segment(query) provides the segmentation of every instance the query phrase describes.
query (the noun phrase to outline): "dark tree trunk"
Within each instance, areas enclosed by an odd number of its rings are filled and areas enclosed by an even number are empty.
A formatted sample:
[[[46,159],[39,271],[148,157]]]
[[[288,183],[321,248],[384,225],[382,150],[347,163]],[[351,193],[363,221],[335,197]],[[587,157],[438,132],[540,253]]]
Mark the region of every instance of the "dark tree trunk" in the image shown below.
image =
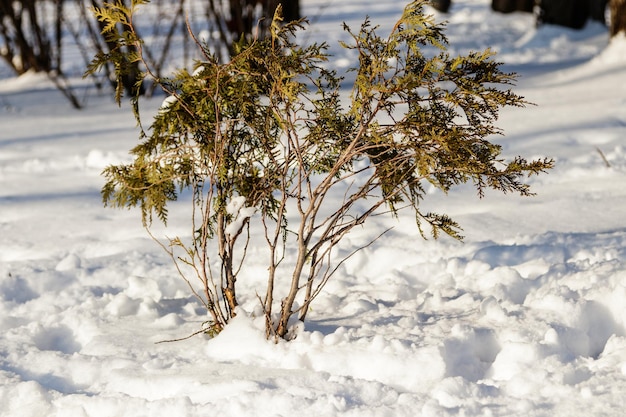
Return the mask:
[[[608,0],[590,0],[590,16],[593,20],[601,22],[605,25],[606,21],[605,16]]]
[[[621,32],[626,33],[626,0],[611,0],[610,5],[611,15],[610,32],[611,36],[614,36]]]
[[[532,14],[535,2],[534,0],[492,0],[492,10],[504,13],[509,13],[517,11],[528,12]]]
[[[300,4],[299,0],[283,0],[282,3],[283,11],[283,15],[286,22],[297,20],[301,18],[300,9]]]
[[[299,0],[229,0],[230,14],[230,20],[227,25],[232,34],[234,39],[239,39],[240,35],[248,36],[252,35],[258,25],[262,32],[267,28],[273,17],[278,4],[282,4],[282,12],[284,20],[289,22],[300,18],[300,4]],[[255,15],[256,6],[261,3],[262,16]],[[262,37],[266,34],[261,32],[258,36]],[[260,17],[263,21],[259,22]]]
[[[432,7],[439,11],[446,13],[449,9],[451,4],[451,0],[430,0],[430,3]]]
[[[54,52],[44,24],[39,16],[36,0],[24,0],[18,1],[0,0],[0,36],[5,46],[0,55],[18,75],[22,74],[30,70],[48,72],[52,70]]]
[[[553,24],[572,28],[576,29],[580,29],[584,27],[590,15],[590,0],[538,0],[540,11],[538,18],[539,23]]]

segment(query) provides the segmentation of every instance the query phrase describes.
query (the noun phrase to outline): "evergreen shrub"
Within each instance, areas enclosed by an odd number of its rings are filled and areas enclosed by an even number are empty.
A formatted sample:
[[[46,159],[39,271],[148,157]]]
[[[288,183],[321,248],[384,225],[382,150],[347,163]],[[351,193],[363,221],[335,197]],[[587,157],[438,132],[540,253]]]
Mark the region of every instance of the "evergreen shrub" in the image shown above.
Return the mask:
[[[109,39],[120,48],[95,58],[89,72],[111,61],[116,64],[118,78],[133,61],[146,67],[138,83],[150,79],[169,95],[148,129],[140,129],[140,143],[132,149],[133,162],[106,167],[102,193],[105,205],[140,208],[144,225],[150,230],[154,217],[166,224],[169,204],[185,191],[192,195],[189,217],[190,235],[171,238],[163,245],[186,282],[211,315],[205,331],[216,335],[237,312],[240,299],[258,299],[265,317],[268,337],[289,338],[292,319],[304,320],[312,303],[342,263],[353,254],[335,250],[343,238],[375,214],[408,210],[414,213],[419,232],[437,237],[442,233],[461,240],[459,224],[445,214],[423,212],[420,206],[427,184],[448,192],[455,186],[471,182],[482,197],[486,189],[532,195],[523,177],[548,170],[554,163],[548,159],[529,161],[519,156],[508,162],[501,157],[501,147],[489,140],[502,132],[495,125],[501,107],[523,106],[527,103],[510,89],[517,76],[503,72],[490,49],[453,57],[448,53],[444,27],[424,13],[425,0],[411,2],[386,38],[367,19],[356,32],[344,25],[353,40],[342,45],[357,56],[348,81],[328,68],[327,44],[298,45],[296,34],[305,27],[305,20],[282,24],[279,8],[265,39],[237,43],[231,62],[220,63],[206,46],[197,42],[203,57],[191,71],[181,69],[169,79],[153,77],[141,54],[141,42],[132,23],[132,15],[143,0],[135,0],[129,9],[119,2],[94,11],[105,24]],[[266,284],[254,294],[239,294],[237,281],[246,265],[251,233],[258,233],[266,244],[267,273]],[[135,45],[136,54],[123,53],[127,45]],[[132,97],[139,126],[138,97]],[[122,90],[115,95],[121,101]]]

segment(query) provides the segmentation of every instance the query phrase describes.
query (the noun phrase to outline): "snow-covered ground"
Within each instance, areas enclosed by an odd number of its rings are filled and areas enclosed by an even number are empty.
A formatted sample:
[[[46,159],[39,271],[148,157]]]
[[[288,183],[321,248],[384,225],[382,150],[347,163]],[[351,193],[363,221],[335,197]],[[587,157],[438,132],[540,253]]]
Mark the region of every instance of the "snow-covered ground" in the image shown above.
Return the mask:
[[[263,320],[251,316],[258,304],[252,286],[242,277],[243,311],[215,340],[198,336],[183,342],[155,344],[159,340],[185,336],[199,329],[206,316],[175,272],[167,257],[140,226],[139,212],[102,208],[99,192],[104,180],[98,175],[107,164],[129,159],[127,152],[138,140],[129,107],[117,108],[108,93],[79,89],[88,107],[78,112],[44,79],[34,76],[0,80],[0,415],[9,417],[48,416],[236,416],[540,416],[563,417],[622,416],[626,405],[626,37],[609,42],[606,28],[591,22],[582,32],[554,27],[535,28],[532,16],[525,14],[502,15],[491,12],[488,0],[455,0],[449,15],[436,14],[437,19],[447,21],[452,52],[489,47],[499,52],[498,59],[521,75],[516,91],[537,105],[522,109],[505,109],[499,123],[507,135],[497,139],[507,156],[552,157],[558,162],[554,171],[531,180],[537,197],[528,198],[490,193],[481,201],[470,188],[463,187],[446,196],[433,192],[423,204],[450,215],[464,227],[465,244],[446,238],[424,241],[419,236],[409,213],[397,220],[378,217],[359,233],[373,237],[389,226],[396,227],[375,244],[352,257],[313,306],[308,322],[293,342],[274,344],[264,339]],[[328,40],[336,57],[331,63],[339,70],[350,65],[351,56],[335,44],[346,36],[339,27],[343,19],[356,28],[367,13],[385,30],[400,14],[404,1],[355,0],[329,1],[303,0],[304,12],[314,19],[306,41]],[[263,259],[251,269],[263,274]],[[347,240],[358,247],[360,235]],[[186,220],[173,218],[174,228]]]

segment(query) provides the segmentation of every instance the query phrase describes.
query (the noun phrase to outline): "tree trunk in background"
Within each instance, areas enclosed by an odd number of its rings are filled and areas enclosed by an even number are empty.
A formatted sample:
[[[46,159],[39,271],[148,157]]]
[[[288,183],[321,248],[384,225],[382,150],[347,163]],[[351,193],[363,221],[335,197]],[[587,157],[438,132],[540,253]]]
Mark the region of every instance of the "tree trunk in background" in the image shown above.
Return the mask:
[[[535,0],[492,0],[492,4],[491,6],[493,10],[503,13],[509,13],[517,11],[526,12],[532,13],[534,8]]]
[[[288,22],[300,19],[301,18],[300,9],[300,4],[299,0],[283,0],[282,2],[284,19]]]
[[[138,87],[136,84],[140,73],[139,62],[135,62],[130,65],[130,69],[128,73],[123,75],[122,82],[124,89],[130,97],[134,97],[137,95],[143,95],[145,92],[145,87],[142,82]],[[116,47],[115,42],[107,41],[106,36],[101,34],[110,52]],[[93,8],[101,8],[104,6],[104,2],[100,3],[99,0],[92,0],[91,3]],[[102,31],[105,26],[105,22],[98,20],[99,29]],[[136,47],[133,45],[128,46],[129,50],[136,52]]]
[[[537,3],[540,10],[538,17],[538,23],[553,24],[578,29],[582,29],[585,25],[590,16],[590,0],[539,0]]]
[[[258,36],[263,37],[265,31],[269,26],[273,17],[278,4],[282,4],[283,16],[286,22],[296,20],[300,18],[300,7],[299,0],[229,0],[230,15],[230,19],[226,24],[233,35],[233,39],[238,39],[242,35],[248,36],[254,33],[258,25],[262,32]],[[261,4],[261,16],[257,16],[257,6]],[[259,23],[259,18],[263,19]]]
[[[614,36],[621,32],[626,33],[626,0],[611,0],[610,4],[611,16],[610,32],[611,36]]]
[[[430,5],[437,10],[446,13],[449,9],[451,5],[451,0],[430,0]]]
[[[30,70],[41,72],[49,72],[56,61],[46,25],[40,15],[37,0],[22,0],[18,1],[0,0],[0,39],[5,45],[0,51],[0,55],[19,76]]]
[[[605,16],[607,5],[610,0],[590,0],[590,16],[592,20],[598,21],[604,24],[606,24]]]

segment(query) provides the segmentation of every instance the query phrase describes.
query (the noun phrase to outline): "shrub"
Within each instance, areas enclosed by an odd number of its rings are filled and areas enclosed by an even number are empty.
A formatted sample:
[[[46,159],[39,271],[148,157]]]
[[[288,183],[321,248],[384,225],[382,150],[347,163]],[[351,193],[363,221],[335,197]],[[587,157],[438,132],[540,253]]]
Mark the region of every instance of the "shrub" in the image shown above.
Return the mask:
[[[236,289],[239,272],[245,262],[253,224],[257,225],[267,245],[267,285],[257,296],[265,311],[267,337],[288,338],[290,318],[305,319],[311,303],[350,254],[336,259],[333,251],[346,235],[374,214],[385,210],[394,215],[401,210],[412,210],[422,237],[428,229],[435,238],[444,233],[460,240],[460,226],[445,214],[423,213],[420,207],[428,183],[448,193],[455,185],[472,182],[481,197],[487,188],[527,195],[532,194],[522,178],[552,168],[552,160],[527,161],[522,156],[506,163],[500,156],[501,148],[487,139],[502,132],[494,125],[502,106],[524,106],[524,100],[509,89],[516,75],[502,72],[490,50],[452,57],[447,52],[443,26],[424,14],[425,0],[410,3],[388,37],[381,37],[367,19],[356,33],[344,25],[353,42],[342,45],[359,55],[349,97],[342,99],[345,79],[326,68],[327,44],[297,45],[294,34],[304,28],[305,20],[282,24],[279,8],[266,39],[239,43],[230,63],[220,63],[202,43],[197,43],[204,56],[191,73],[183,68],[170,79],[153,78],[148,67],[143,75],[159,85],[169,95],[148,130],[140,130],[141,143],[131,150],[135,160],[131,164],[110,166],[103,172],[107,180],[102,192],[105,204],[117,207],[140,207],[144,225],[150,230],[154,215],[165,224],[168,218],[168,203],[177,199],[182,190],[192,192],[189,238],[175,237],[163,246],[192,290],[211,314],[209,332],[218,333],[236,313],[240,297]],[[96,57],[89,71],[95,71],[108,60],[114,61],[120,77],[128,62],[142,62],[140,42],[132,25],[132,13],[141,1],[136,1],[130,10],[119,4],[96,11],[109,27],[122,23],[124,30],[110,33],[119,46],[137,44],[137,55],[117,53]],[[295,248],[295,255],[285,263],[288,248]]]

